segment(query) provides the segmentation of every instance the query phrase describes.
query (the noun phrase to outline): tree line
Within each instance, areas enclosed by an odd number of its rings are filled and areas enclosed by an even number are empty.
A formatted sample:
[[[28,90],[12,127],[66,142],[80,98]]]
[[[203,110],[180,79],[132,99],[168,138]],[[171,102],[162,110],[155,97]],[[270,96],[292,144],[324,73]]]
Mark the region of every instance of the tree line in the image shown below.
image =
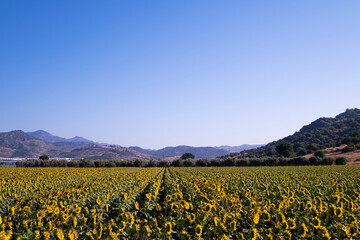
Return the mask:
[[[172,161],[159,159],[147,160],[138,159],[134,160],[86,160],[88,159],[66,161],[68,160],[49,160],[43,159],[33,160],[29,160],[21,162],[16,162],[16,167],[93,167],[97,168],[102,167],[207,167],[205,166],[213,167],[236,166],[242,167],[255,166],[298,166],[321,165],[346,165],[347,159],[343,157],[333,158],[323,158],[314,156],[310,158],[300,157],[289,158],[279,157],[274,157],[238,159],[234,158],[220,159],[201,159],[197,160],[189,158],[190,159],[177,159]]]

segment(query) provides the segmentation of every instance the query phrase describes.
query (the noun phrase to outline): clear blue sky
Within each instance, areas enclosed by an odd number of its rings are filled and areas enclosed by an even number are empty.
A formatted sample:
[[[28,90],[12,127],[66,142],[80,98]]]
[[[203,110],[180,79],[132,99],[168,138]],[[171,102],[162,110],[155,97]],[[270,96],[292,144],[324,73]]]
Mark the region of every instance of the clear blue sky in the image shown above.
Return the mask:
[[[82,136],[93,140],[127,146],[136,145],[148,148],[158,148],[183,144],[196,146],[237,145],[248,143],[266,143],[292,134],[304,125],[322,116],[332,117],[348,108],[360,107],[360,1],[287,1],[187,1],[6,1],[0,1],[0,132],[18,129],[29,131],[42,129],[63,137]]]

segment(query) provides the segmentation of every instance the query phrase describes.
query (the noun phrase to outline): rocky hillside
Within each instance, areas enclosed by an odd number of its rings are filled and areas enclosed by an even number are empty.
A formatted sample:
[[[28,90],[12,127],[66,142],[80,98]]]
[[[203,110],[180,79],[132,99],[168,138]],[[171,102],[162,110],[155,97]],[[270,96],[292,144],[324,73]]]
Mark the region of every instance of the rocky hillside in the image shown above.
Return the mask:
[[[44,153],[54,156],[56,156],[63,152],[69,150],[66,148],[61,146],[57,146],[50,143],[45,142],[39,139],[33,137],[20,130],[10,132],[0,133],[0,157],[37,157]]]
[[[65,157],[78,158],[101,159],[133,159],[137,158],[146,159],[151,158],[147,155],[125,147],[117,146],[103,146],[95,145],[89,142],[90,146],[84,146],[85,142],[62,142],[65,143],[69,143],[69,145],[62,145],[57,142],[51,143],[34,137],[20,130],[15,131],[0,133],[0,158],[14,158],[18,157],[25,158],[37,158],[44,153],[52,157]],[[50,141],[64,140],[59,137],[46,134],[38,137],[44,138],[44,136],[51,138],[45,138]],[[79,145],[75,148],[73,147],[77,144]]]

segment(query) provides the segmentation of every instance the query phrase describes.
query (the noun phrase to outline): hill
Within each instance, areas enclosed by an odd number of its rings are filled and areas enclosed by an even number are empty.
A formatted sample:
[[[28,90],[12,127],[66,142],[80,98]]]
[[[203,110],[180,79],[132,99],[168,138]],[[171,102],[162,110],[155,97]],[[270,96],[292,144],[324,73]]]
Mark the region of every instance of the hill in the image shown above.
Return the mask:
[[[52,157],[88,158],[91,159],[133,159],[137,158],[146,159],[150,159],[149,155],[144,154],[128,148],[119,146],[100,146],[95,144],[91,141],[78,137],[67,139],[51,135],[51,134],[44,131],[37,131],[34,135],[40,138],[46,139],[48,142],[42,140],[34,137],[20,130],[15,131],[0,133],[0,157],[5,158],[38,158],[41,154],[46,154]],[[55,142],[57,141],[65,141],[63,142]]]
[[[345,112],[338,115],[334,118],[329,117],[327,118],[323,117],[301,128],[298,132],[277,141],[272,142],[262,147],[255,149],[243,151],[237,154],[231,154],[231,156],[244,157],[255,157],[272,156],[276,154],[275,148],[278,145],[285,142],[293,144],[294,151],[301,155],[309,154],[319,149],[323,149],[338,146],[347,141],[360,141],[360,110],[355,108],[356,109],[347,109]]]
[[[10,132],[0,133],[0,157],[37,157],[45,153],[55,156],[60,154],[60,153],[69,150],[66,148],[61,146],[57,146],[33,137],[20,130]]]
[[[112,145],[105,146],[101,144],[81,137],[67,138],[56,136],[48,132],[41,130],[26,133],[20,130],[6,133],[0,133],[0,157],[19,157],[36,158],[42,154],[46,154],[52,157],[86,158],[93,159],[132,159],[137,158],[146,159],[157,158],[168,159],[178,157],[187,152],[194,154],[197,159],[206,158],[213,158],[227,154],[236,149],[250,148],[253,145],[244,145],[236,147],[227,146],[215,147],[197,147],[185,146],[167,147],[157,150],[145,149],[138,147],[132,147],[128,148],[120,146]]]
[[[75,149],[69,152],[64,153],[60,155],[61,157],[76,158],[99,159],[108,159],[106,160],[115,159],[150,159],[150,156],[146,154],[138,152],[132,149],[124,147],[112,145],[108,146],[91,146],[80,148]]]
[[[52,134],[43,130],[39,130],[32,132],[28,132],[26,133],[36,138],[44,141],[58,146],[62,146],[67,148],[72,149],[90,146],[97,145],[102,145],[100,144],[95,142],[84,138],[82,137],[76,136],[72,138],[67,139],[62,137],[52,135]]]

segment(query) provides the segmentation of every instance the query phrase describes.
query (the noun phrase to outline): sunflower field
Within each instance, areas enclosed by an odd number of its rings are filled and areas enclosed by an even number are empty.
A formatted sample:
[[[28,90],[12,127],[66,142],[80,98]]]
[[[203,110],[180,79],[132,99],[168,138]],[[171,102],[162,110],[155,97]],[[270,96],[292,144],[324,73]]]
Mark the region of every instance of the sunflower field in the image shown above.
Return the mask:
[[[142,168],[0,168],[0,239],[157,239],[360,239],[360,168],[356,166],[327,166],[317,167],[307,166],[305,167],[244,167]]]

